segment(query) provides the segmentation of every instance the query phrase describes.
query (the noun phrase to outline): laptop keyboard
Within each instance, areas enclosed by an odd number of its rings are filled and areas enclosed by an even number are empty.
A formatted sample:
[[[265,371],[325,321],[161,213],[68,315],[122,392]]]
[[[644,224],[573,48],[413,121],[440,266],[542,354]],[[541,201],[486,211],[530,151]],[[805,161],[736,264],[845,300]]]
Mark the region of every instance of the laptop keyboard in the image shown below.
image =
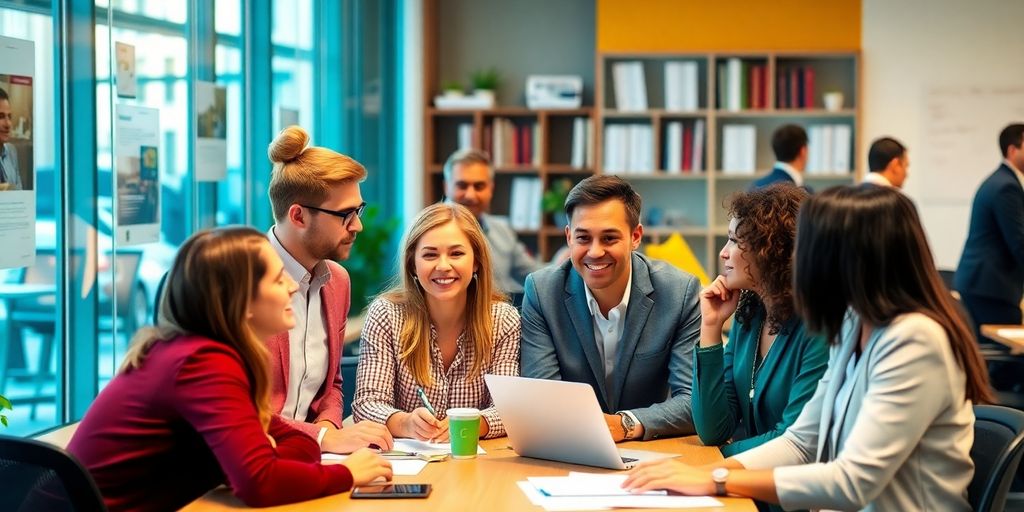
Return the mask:
[[[626,464],[637,462],[640,460],[636,458],[625,457],[621,457],[622,462]]]

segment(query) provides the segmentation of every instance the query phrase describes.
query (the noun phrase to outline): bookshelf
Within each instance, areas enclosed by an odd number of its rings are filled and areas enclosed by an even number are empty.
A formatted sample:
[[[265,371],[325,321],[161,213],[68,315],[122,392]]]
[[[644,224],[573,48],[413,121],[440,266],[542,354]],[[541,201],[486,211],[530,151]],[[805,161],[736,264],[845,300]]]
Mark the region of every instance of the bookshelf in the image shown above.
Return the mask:
[[[540,196],[555,181],[565,179],[574,184],[594,173],[594,136],[592,108],[533,110],[522,107],[499,107],[488,109],[450,110],[427,107],[424,145],[428,179],[424,180],[424,204],[431,204],[444,198],[442,166],[447,157],[458,148],[469,146],[486,150],[492,156],[495,176],[495,188],[490,213],[509,217],[521,240],[535,254],[546,260],[564,245],[564,232],[561,226],[556,226],[551,216],[541,211]],[[523,178],[539,180],[539,187],[524,193],[522,186]],[[590,125],[581,130],[579,119]],[[526,205],[526,211],[517,206]]]
[[[737,53],[597,53],[594,133],[596,139],[595,173],[614,173],[630,181],[644,199],[645,242],[659,243],[675,232],[681,234],[709,274],[717,273],[718,253],[726,240],[728,220],[724,204],[730,194],[747,189],[751,182],[769,172],[775,159],[769,144],[773,130],[786,123],[800,124],[809,132],[811,157],[804,181],[816,190],[857,180],[864,165],[859,143],[860,110],[859,59],[858,52],[833,52],[748,51]],[[826,105],[825,92],[842,94],[842,105]]]

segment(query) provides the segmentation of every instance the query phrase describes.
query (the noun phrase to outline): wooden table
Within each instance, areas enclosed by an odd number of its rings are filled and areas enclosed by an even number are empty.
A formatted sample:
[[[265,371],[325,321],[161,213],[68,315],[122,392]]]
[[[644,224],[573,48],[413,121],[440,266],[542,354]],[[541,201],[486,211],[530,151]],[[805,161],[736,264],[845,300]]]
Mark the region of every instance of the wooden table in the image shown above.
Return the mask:
[[[604,472],[610,473],[614,471],[520,457],[507,447],[507,438],[486,440],[481,443],[487,454],[471,460],[452,460],[430,464],[417,476],[395,476],[395,483],[431,483],[434,487],[428,499],[362,499],[350,500],[349,492],[285,506],[275,507],[260,510],[276,511],[291,510],[335,512],[433,510],[445,511],[486,510],[490,512],[536,510],[543,510],[531,504],[516,483],[530,476],[566,476],[569,471]],[[695,437],[623,443],[621,447],[647,450],[680,453],[685,460],[697,464],[709,463],[723,458],[717,448],[700,446]],[[225,488],[218,488],[183,509],[190,512],[222,511],[244,509],[244,505]],[[738,498],[718,498],[725,504],[724,508],[684,509],[688,511],[757,511],[752,500]]]
[[[270,511],[325,511],[334,512],[436,510],[449,512],[485,509],[489,512],[543,510],[531,504],[515,483],[529,476],[565,476],[570,471],[615,473],[615,471],[520,457],[507,447],[508,439],[504,437],[481,442],[487,454],[468,460],[452,460],[429,464],[417,476],[395,476],[395,483],[432,483],[434,488],[428,499],[362,499],[350,500],[349,492],[289,505],[260,509]],[[686,461],[695,464],[703,464],[721,460],[722,456],[717,448],[701,446],[695,436],[641,442],[622,443],[620,447],[677,453]],[[192,512],[225,511],[247,509],[225,486],[209,492],[181,510]],[[736,498],[718,498],[725,506],[720,508],[700,509],[684,509],[692,512],[733,511],[757,512],[752,500]],[[73,423],[35,438],[62,447],[66,446],[78,425]],[[655,509],[642,509],[648,512]]]
[[[1010,353],[1015,355],[1024,354],[1024,325],[1005,325],[987,324],[981,326],[981,333],[988,338],[1004,345],[1010,349]],[[1008,336],[999,334],[999,331],[1005,329],[1013,329],[1021,332],[1021,336]]]

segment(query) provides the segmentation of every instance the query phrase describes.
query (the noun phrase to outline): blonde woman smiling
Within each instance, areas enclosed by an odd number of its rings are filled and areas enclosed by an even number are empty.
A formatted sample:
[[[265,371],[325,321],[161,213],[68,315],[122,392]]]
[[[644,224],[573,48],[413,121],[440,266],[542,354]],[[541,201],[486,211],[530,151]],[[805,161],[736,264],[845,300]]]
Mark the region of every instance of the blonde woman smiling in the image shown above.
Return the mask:
[[[480,437],[504,436],[504,429],[485,384],[482,374],[519,375],[520,318],[518,313],[495,288],[488,244],[476,219],[465,207],[455,204],[434,204],[424,209],[414,221],[402,244],[401,272],[398,284],[370,304],[364,328],[353,413],[356,421],[372,420],[386,425],[393,436],[440,441],[448,440],[448,423],[444,413],[448,408],[469,407],[481,409]]]

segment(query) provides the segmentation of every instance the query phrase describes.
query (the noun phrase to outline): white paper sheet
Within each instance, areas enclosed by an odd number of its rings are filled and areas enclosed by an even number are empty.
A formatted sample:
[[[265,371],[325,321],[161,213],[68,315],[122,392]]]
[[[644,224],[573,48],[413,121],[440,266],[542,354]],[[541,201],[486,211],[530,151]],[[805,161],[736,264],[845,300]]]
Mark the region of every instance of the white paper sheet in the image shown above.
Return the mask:
[[[1024,328],[1003,328],[1001,329],[997,329],[996,334],[1003,337],[1010,338],[1024,338]]]
[[[720,507],[725,506],[719,501],[710,497],[674,496],[631,495],[627,496],[571,497],[555,497],[545,496],[528,481],[521,481],[516,483],[532,503],[549,511],[606,510],[614,508],[701,508]]]
[[[410,476],[419,474],[428,463],[427,461],[415,459],[398,459],[396,460],[390,460],[394,475],[399,476]],[[321,458],[322,462],[340,462],[347,459],[348,455],[335,454],[331,453],[323,453]]]
[[[588,497],[601,496],[629,496],[634,495],[621,486],[629,475],[623,474],[607,474],[575,473],[565,477],[529,477],[528,481],[535,487],[547,496],[563,497],[568,496]],[[667,495],[666,491],[648,491],[647,495]]]
[[[451,454],[451,449],[450,443],[432,443],[421,441],[415,439],[399,438],[394,439],[394,446],[393,451],[422,453],[427,455],[446,454]],[[486,454],[485,450],[478,445],[477,455],[481,455]]]

